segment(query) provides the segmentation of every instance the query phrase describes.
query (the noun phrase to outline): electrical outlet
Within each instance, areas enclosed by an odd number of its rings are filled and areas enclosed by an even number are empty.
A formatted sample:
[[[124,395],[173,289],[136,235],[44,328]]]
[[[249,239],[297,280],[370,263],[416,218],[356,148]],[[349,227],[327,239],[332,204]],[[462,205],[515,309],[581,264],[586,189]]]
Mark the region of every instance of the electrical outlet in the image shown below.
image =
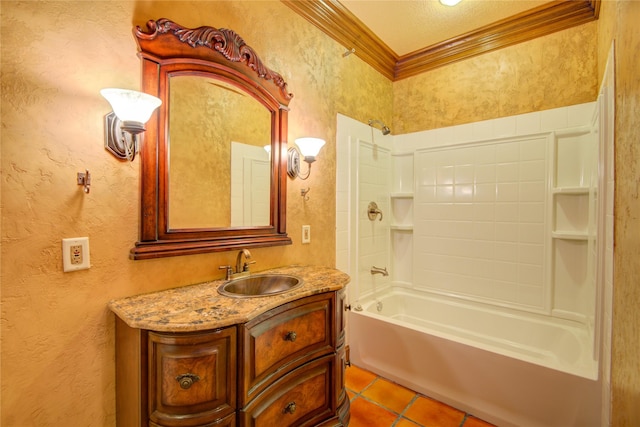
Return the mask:
[[[82,245],[78,244],[76,245],[71,245],[70,248],[70,261],[71,265],[81,265],[83,261],[83,249]]]
[[[90,268],[89,241],[87,237],[80,237],[78,238],[68,238],[62,239],[63,271],[66,272],[81,270]]]
[[[302,228],[302,243],[305,244],[309,244],[311,240],[310,229],[310,225],[303,225]]]

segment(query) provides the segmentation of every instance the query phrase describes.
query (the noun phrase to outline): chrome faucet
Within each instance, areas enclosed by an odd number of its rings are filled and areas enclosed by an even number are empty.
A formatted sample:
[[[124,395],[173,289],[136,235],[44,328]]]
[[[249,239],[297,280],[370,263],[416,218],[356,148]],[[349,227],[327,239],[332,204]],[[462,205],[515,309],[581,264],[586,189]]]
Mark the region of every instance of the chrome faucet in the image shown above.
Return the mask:
[[[234,273],[233,268],[229,265],[220,266],[219,269],[227,270],[226,271],[225,279],[228,280],[248,276],[250,275],[250,264],[254,264],[256,261],[247,261],[251,259],[251,254],[248,249],[243,249],[239,251],[236,260],[236,268]],[[245,263],[242,262],[243,257],[245,258]]]
[[[389,274],[386,268],[380,268],[373,266],[372,267],[370,271],[371,275],[380,274],[384,276],[388,276]]]

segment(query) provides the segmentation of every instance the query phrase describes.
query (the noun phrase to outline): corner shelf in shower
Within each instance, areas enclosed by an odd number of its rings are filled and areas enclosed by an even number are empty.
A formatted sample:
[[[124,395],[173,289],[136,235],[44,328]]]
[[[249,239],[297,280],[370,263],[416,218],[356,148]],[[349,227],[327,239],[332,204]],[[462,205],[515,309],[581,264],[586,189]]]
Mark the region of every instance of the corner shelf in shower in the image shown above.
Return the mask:
[[[589,187],[557,187],[550,190],[554,195],[561,194],[571,195],[575,196],[588,195],[589,193]],[[594,191],[598,189],[594,189]]]
[[[587,187],[560,187],[552,189],[552,193],[555,194],[567,194],[576,195],[589,194],[589,188]]]
[[[413,225],[407,225],[395,224],[391,224],[390,227],[391,230],[400,231],[413,231]]]
[[[585,232],[552,232],[552,238],[556,239],[571,240],[588,240],[589,235]]]
[[[565,187],[552,189],[554,201],[552,238],[579,240],[585,240],[588,238],[589,218],[590,189],[582,187]]]
[[[391,217],[390,234],[391,249],[392,283],[396,286],[413,286],[413,242],[414,208],[414,158],[413,153],[393,154],[393,182],[390,194]]]
[[[392,214],[391,225],[391,230],[400,230],[405,231],[413,229],[413,192],[394,192],[390,194]]]
[[[593,243],[595,239],[594,230],[594,207],[598,197],[598,193],[594,178],[597,173],[597,144],[591,127],[582,127],[554,133],[553,156],[550,160],[552,185],[550,191],[551,212],[550,247],[550,277],[552,282],[551,313],[555,317],[578,321],[592,317],[592,309],[588,295],[595,282],[592,274],[594,259]]]
[[[412,262],[413,232],[413,192],[395,192],[390,194],[392,210],[392,217],[390,226],[392,251],[391,255],[393,268],[393,281],[395,285],[401,283],[404,285],[412,283],[412,276],[413,266]]]

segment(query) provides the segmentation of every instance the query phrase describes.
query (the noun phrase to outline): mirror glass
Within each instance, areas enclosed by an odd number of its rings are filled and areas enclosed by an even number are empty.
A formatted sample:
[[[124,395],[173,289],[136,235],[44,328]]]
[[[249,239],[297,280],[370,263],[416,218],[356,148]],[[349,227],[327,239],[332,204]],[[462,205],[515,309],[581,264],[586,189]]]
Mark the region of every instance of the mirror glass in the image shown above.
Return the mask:
[[[270,155],[264,147],[271,144],[272,115],[268,109],[249,94],[229,83],[219,79],[197,75],[174,75],[169,78],[169,117],[168,223],[169,229],[218,228],[270,225],[270,180],[271,172]]]

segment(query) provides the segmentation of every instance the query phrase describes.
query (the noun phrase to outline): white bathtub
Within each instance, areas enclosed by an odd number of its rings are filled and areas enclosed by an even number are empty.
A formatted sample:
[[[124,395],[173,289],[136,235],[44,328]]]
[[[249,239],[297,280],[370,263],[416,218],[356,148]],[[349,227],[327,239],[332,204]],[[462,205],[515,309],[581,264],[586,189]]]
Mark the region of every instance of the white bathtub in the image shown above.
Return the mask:
[[[500,426],[587,427],[600,425],[600,383],[597,379],[598,366],[592,355],[592,341],[587,330],[572,322],[552,320],[540,315],[516,312],[404,290],[390,290],[376,300],[362,304],[363,311],[351,311],[348,318],[348,338],[351,362],[419,392],[449,404]],[[377,302],[381,303],[382,311],[377,310]]]

